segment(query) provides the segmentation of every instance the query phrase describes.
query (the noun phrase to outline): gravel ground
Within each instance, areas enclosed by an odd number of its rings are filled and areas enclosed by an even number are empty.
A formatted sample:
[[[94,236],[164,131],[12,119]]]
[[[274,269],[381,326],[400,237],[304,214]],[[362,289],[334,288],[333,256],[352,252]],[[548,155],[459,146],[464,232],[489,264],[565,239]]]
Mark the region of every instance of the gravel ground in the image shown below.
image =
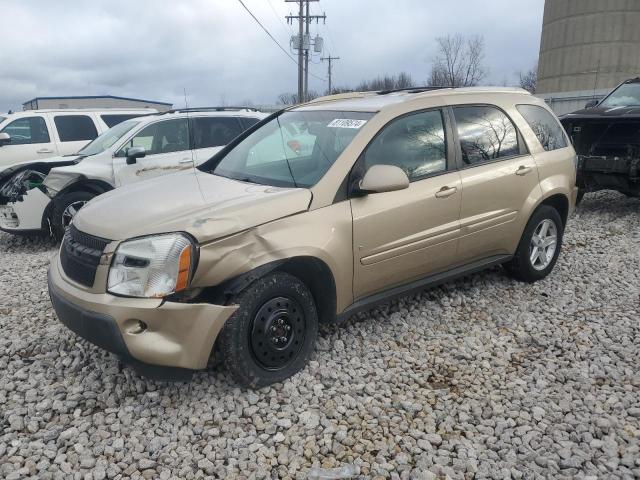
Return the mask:
[[[196,374],[189,385],[150,382],[121,366],[117,359],[71,334],[56,321],[46,293],[46,267],[56,247],[47,242],[0,235],[0,449],[0,477],[7,478],[308,478],[312,466],[333,468],[355,463],[362,478],[623,478],[640,478],[640,259],[640,201],[612,193],[588,195],[568,226],[563,252],[552,276],[532,286],[512,281],[497,268],[425,293],[399,300],[322,331],[315,358],[303,372],[283,384],[256,391],[241,391],[218,369]]]

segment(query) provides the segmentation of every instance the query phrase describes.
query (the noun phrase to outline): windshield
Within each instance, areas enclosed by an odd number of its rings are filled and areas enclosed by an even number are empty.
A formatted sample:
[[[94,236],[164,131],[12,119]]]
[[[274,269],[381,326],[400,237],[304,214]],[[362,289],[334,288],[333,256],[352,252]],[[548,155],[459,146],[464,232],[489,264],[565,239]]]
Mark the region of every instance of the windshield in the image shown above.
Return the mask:
[[[640,83],[630,83],[622,85],[611,93],[610,95],[603,100],[600,106],[610,107],[629,106],[640,106]]]
[[[78,155],[87,156],[95,155],[101,153],[109,148],[128,132],[135,126],[141,122],[138,121],[130,120],[119,124],[108,130],[100,135],[78,152]]]
[[[366,122],[372,117],[374,113],[329,111],[287,111],[276,117],[244,139],[221,159],[212,173],[220,176],[267,185],[290,187],[310,187],[316,184],[324,175]]]

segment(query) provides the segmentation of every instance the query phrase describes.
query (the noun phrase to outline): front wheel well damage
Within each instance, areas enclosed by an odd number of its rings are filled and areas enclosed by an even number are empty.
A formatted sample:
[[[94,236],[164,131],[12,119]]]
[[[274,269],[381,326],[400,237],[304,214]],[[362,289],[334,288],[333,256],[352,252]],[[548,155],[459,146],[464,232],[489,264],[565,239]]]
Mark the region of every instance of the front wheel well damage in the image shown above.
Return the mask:
[[[96,195],[100,195],[114,189],[113,186],[106,182],[99,180],[80,179],[67,187],[57,194],[57,197],[68,193],[77,192],[84,192],[91,193]]]
[[[317,308],[319,321],[323,323],[329,323],[334,322],[336,318],[337,298],[335,280],[331,271],[325,262],[315,257],[307,256],[300,256],[276,261],[265,264],[213,287],[206,288],[193,300],[221,304],[227,304],[236,295],[260,278],[272,272],[278,271],[288,273],[298,278],[309,288]]]

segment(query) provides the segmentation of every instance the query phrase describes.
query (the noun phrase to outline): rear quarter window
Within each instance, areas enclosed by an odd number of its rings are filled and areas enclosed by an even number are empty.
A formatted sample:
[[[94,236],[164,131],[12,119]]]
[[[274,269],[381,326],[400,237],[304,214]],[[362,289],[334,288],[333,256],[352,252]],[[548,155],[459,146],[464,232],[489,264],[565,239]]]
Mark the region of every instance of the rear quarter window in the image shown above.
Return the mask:
[[[563,128],[556,118],[544,108],[536,105],[522,104],[516,106],[519,112],[524,118],[535,134],[545,151],[551,151],[567,147],[568,145],[567,139]]]
[[[94,122],[89,116],[83,115],[66,115],[62,116],[55,116],[54,121],[61,142],[85,141],[95,139],[98,135]]]
[[[127,120],[138,117],[141,115],[131,114],[104,114],[100,116],[106,125],[110,128]]]

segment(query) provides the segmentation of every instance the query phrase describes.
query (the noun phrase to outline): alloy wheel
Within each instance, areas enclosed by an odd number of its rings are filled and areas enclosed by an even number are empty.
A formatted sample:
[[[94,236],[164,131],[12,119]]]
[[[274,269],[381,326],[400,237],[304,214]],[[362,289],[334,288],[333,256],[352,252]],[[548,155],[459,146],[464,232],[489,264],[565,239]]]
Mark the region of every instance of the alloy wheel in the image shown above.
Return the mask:
[[[550,219],[543,219],[535,229],[530,243],[529,256],[530,261],[533,268],[539,271],[546,269],[551,263],[554,257],[556,251],[558,238],[558,232],[556,224]]]
[[[74,217],[77,213],[87,202],[86,200],[79,200],[68,205],[65,209],[62,214],[62,224],[65,230],[67,229],[71,223]]]

